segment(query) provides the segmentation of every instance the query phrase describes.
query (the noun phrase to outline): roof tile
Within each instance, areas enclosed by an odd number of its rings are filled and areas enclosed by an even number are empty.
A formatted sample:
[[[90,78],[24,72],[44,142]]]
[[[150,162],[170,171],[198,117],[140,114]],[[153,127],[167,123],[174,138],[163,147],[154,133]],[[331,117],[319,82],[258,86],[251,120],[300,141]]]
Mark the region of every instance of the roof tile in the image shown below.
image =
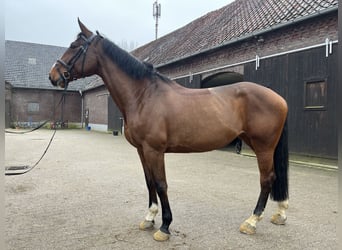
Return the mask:
[[[50,82],[48,79],[48,74],[52,66],[61,55],[65,52],[66,48],[62,47],[15,41],[5,40],[5,80],[10,83],[13,87],[47,89],[57,89]],[[76,90],[81,89],[93,79],[81,79],[69,85],[69,90]]]
[[[255,32],[267,29],[279,24],[290,22],[302,17],[310,15],[326,9],[336,8],[338,4],[338,0],[236,0],[230,4],[209,13],[191,22],[185,26],[158,39],[136,49],[131,53],[141,59],[145,60],[158,66],[176,60],[213,48]]]

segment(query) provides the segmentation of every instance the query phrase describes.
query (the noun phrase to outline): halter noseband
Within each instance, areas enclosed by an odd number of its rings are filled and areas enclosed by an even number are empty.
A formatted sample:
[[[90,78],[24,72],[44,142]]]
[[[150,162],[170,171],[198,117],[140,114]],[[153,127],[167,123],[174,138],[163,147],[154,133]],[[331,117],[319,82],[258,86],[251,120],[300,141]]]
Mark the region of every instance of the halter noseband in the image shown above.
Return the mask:
[[[66,89],[68,85],[68,81],[77,79],[74,76],[71,80],[72,72],[73,68],[78,59],[83,55],[85,55],[83,57],[81,75],[82,79],[84,76],[84,65],[87,51],[89,46],[96,37],[98,35],[94,34],[88,38],[83,34],[78,35],[85,41],[85,43],[81,45],[79,49],[75,55],[70,59],[68,63],[67,63],[60,59],[56,61],[61,64],[67,71],[62,73],[58,67],[57,70],[60,76],[59,82],[62,80],[64,83],[65,89]]]

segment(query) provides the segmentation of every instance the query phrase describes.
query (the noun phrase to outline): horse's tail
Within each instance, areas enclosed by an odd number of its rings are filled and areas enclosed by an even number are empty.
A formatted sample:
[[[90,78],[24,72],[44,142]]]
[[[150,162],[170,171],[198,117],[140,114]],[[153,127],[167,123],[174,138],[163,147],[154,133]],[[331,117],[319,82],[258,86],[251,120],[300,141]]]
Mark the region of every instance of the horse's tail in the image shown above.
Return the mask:
[[[275,201],[283,201],[289,198],[288,189],[288,170],[289,164],[288,141],[288,132],[287,119],[286,119],[281,136],[275,150],[274,156],[273,161],[274,159],[274,169],[276,177],[272,187],[271,194],[271,198]]]

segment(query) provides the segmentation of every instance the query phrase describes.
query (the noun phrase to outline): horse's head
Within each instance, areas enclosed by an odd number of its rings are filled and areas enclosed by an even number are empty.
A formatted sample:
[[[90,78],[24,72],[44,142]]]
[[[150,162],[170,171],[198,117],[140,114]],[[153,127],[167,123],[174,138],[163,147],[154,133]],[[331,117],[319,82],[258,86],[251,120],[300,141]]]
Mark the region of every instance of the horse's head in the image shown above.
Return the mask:
[[[49,79],[54,86],[58,86],[64,88],[66,88],[69,82],[91,75],[96,73],[97,63],[96,51],[95,46],[93,42],[98,36],[87,29],[85,25],[78,19],[79,26],[81,30],[76,39],[70,46],[62,56],[52,67],[49,74]]]

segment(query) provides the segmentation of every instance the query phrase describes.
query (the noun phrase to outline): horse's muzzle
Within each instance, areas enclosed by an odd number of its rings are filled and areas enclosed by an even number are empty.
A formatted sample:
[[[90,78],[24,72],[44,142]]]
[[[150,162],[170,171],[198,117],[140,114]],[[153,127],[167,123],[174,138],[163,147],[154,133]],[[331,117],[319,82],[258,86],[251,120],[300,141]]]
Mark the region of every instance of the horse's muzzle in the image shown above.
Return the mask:
[[[55,63],[49,73],[49,77],[48,77],[52,85],[56,86],[57,87],[65,88],[67,85],[70,79],[70,73],[67,71],[61,71],[61,70]]]
[[[67,79],[66,79],[60,75],[58,79],[56,80],[54,80],[50,72],[49,77],[49,79],[52,85],[58,87],[65,88],[65,87],[67,84]]]
[[[49,77],[48,77],[52,85],[57,86],[57,81],[53,80],[51,76],[51,74],[49,74]]]

